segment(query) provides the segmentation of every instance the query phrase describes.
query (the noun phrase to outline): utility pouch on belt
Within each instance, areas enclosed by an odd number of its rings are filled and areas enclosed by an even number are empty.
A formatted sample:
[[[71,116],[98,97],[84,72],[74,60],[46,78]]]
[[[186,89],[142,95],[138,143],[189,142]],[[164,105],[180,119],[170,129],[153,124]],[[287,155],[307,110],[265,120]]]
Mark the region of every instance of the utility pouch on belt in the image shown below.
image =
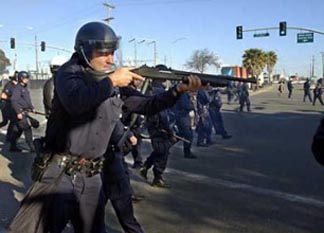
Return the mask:
[[[33,143],[35,148],[36,156],[32,165],[31,172],[31,177],[33,181],[39,181],[41,178],[44,172],[47,167],[52,156],[52,154],[45,151],[45,144],[43,136],[42,138],[40,138],[34,139]]]

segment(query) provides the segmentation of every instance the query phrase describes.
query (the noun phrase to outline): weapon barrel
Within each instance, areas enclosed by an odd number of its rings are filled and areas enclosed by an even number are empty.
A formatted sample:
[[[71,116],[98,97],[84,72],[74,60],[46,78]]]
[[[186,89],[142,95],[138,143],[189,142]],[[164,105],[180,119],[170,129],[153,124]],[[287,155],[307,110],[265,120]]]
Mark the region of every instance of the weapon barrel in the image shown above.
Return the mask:
[[[144,77],[151,78],[149,79],[154,79],[180,81],[186,82],[188,76],[190,75],[194,75],[198,76],[201,80],[202,82],[209,83],[213,86],[215,86],[222,87],[227,86],[228,81],[247,82],[252,83],[256,83],[256,79],[254,78],[238,78],[230,76],[220,75],[216,75],[200,73],[190,72],[170,69],[170,68],[166,70],[160,70],[154,67],[149,67],[145,65],[142,66],[134,69],[131,71]]]

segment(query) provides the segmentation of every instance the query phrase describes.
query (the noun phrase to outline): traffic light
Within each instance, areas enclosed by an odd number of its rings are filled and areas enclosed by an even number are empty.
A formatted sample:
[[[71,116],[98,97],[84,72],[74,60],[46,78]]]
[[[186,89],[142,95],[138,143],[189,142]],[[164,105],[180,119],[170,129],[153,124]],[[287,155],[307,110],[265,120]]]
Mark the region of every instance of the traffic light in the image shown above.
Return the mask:
[[[15,38],[10,38],[10,47],[11,49],[15,49]]]
[[[237,26],[236,29],[236,38],[238,39],[242,39],[243,37],[243,27],[241,26]]]
[[[41,41],[41,51],[44,52],[46,48],[46,44],[45,41]]]
[[[287,23],[285,22],[280,22],[279,27],[279,35],[282,36],[286,36],[287,34]]]

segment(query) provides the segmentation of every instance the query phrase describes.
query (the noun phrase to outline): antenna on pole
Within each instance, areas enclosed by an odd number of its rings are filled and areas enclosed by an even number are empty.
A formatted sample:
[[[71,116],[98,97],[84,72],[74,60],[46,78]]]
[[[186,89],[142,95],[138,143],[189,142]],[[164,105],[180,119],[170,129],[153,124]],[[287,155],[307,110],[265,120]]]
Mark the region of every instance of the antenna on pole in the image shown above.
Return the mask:
[[[108,17],[105,19],[103,20],[106,21],[109,26],[110,21],[114,19],[115,18],[111,16],[111,10],[115,8],[115,6],[107,3],[103,3],[104,6],[107,7],[108,11]]]

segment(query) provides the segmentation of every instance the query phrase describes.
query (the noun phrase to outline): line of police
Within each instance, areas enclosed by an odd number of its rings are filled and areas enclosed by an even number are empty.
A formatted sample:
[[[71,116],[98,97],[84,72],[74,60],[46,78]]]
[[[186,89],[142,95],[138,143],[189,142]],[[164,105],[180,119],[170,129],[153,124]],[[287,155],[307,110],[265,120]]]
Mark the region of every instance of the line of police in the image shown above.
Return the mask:
[[[35,140],[37,154],[33,166],[32,174],[34,181],[23,200],[17,214],[8,228],[6,232],[62,232],[70,221],[76,233],[97,232],[106,232],[104,218],[105,206],[109,199],[125,232],[144,232],[134,215],[132,199],[134,193],[131,187],[128,168],[124,156],[131,150],[134,154],[134,166],[139,165],[141,175],[146,178],[149,169],[153,168],[154,177],[152,185],[159,187],[169,187],[162,176],[167,164],[169,149],[177,140],[174,134],[172,121],[177,126],[178,134],[184,138],[184,158],[197,158],[190,152],[193,136],[189,113],[195,110],[192,93],[197,92],[198,110],[200,114],[196,129],[198,134],[197,146],[205,146],[212,143],[210,137],[212,124],[215,128],[216,133],[227,139],[231,137],[224,128],[222,117],[220,111],[222,104],[219,90],[211,88],[206,82],[200,90],[201,85],[200,78],[190,75],[187,83],[179,83],[165,91],[160,82],[153,82],[149,94],[140,92],[130,86],[135,86],[138,81],[143,82],[144,78],[132,72],[127,68],[114,69],[114,53],[118,48],[119,38],[109,26],[100,22],[90,22],[80,27],[75,40],[75,51],[70,60],[66,62],[58,69],[59,63],[52,71],[55,77],[45,85],[44,100],[52,99],[51,103],[44,101],[48,120],[45,137]],[[146,116],[147,127],[150,135],[153,151],[143,164],[139,144],[135,124],[142,124],[140,119],[133,114]],[[50,93],[54,93],[53,100]]]
[[[30,152],[34,152],[32,129],[32,127],[38,127],[39,125],[38,121],[33,118],[29,115],[29,112],[36,112],[31,101],[29,90],[28,91],[27,87],[29,80],[29,74],[25,71],[19,71],[21,72],[16,72],[10,77],[10,81],[6,83],[1,94],[1,100],[2,122],[0,123],[0,127],[4,127],[9,123],[6,137],[6,141],[10,143],[10,152],[20,152],[23,150],[17,147],[17,141],[20,136],[24,133],[26,142],[30,151]]]

